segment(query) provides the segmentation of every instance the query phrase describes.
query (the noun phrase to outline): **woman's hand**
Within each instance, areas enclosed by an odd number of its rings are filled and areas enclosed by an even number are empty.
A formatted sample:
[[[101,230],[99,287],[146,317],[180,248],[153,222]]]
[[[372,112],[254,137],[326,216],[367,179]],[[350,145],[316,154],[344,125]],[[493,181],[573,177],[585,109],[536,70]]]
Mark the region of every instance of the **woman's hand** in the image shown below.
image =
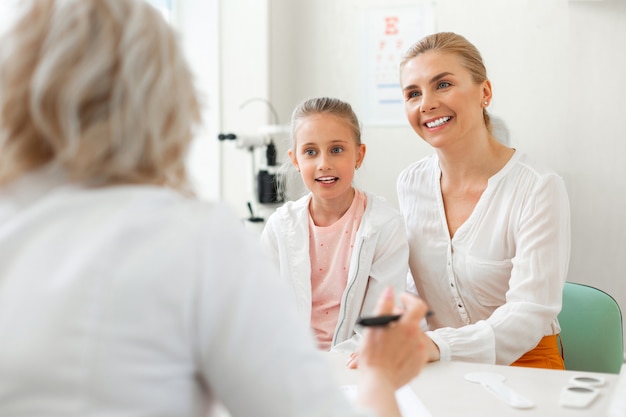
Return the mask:
[[[347,366],[354,367],[358,366],[362,374],[359,392],[359,402],[363,405],[368,406],[385,416],[400,415],[395,396],[395,391],[417,376],[429,358],[430,352],[426,349],[430,340],[421,329],[421,323],[427,311],[427,307],[425,303],[413,295],[407,293],[400,295],[405,308],[403,312],[394,306],[394,294],[392,288],[388,288],[380,298],[377,305],[375,315],[392,314],[402,312],[402,316],[399,320],[384,326],[365,329],[363,339],[357,354],[352,357]]]
[[[424,336],[422,339],[424,344],[428,362],[437,361],[440,359],[439,347],[428,337]],[[388,312],[382,313],[378,312],[378,308],[386,309],[380,311],[388,311],[389,306],[386,303],[390,303],[393,314],[398,314],[403,313],[403,310],[393,305],[393,300],[387,298],[384,294],[379,301],[379,306],[378,304],[376,315],[389,314]],[[345,365],[351,369],[355,369],[359,367],[359,352],[353,352]],[[417,304],[426,305],[420,301],[413,295],[407,293],[400,296],[405,305],[412,305],[417,300]],[[385,305],[384,305],[380,303],[385,303]]]
[[[358,366],[362,371],[375,373],[380,377],[385,378],[398,388],[407,383],[417,375],[424,365],[432,356],[429,343],[435,344],[424,333],[421,328],[421,322],[427,311],[427,307],[425,303],[413,295],[407,293],[401,294],[401,300],[404,305],[404,311],[395,306],[393,289],[388,287],[379,300],[374,315],[381,315],[402,313],[402,317],[397,321],[382,327],[373,327],[365,330],[363,340],[351,367],[356,367],[358,357]]]

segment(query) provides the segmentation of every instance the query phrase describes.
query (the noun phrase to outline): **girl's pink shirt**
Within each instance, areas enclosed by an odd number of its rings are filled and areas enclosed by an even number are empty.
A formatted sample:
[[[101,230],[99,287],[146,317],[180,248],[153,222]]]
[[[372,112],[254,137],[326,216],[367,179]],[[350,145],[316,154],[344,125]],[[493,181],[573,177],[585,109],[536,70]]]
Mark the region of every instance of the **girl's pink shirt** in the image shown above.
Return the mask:
[[[311,326],[314,331],[318,341],[319,348],[325,350],[330,349],[340,310],[341,299],[346,287],[352,250],[354,246],[355,238],[365,210],[366,202],[365,195],[357,189],[354,198],[349,210],[335,223],[326,227],[316,226],[309,214],[309,228],[311,271],[312,306],[311,317]]]

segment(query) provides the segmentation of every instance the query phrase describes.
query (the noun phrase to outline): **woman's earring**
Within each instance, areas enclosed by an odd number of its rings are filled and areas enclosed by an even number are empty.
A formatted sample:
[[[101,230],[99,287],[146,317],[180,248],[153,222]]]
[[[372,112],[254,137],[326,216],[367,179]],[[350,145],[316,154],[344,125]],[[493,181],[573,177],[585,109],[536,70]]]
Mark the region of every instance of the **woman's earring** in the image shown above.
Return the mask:
[[[484,105],[486,106],[490,103],[488,101],[484,101]]]

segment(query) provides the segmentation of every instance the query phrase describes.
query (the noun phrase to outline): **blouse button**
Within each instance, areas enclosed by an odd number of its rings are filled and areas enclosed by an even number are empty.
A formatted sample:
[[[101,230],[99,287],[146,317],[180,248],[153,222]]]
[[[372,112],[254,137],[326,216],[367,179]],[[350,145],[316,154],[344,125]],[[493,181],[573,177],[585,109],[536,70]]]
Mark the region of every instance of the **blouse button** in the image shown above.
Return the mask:
[[[453,287],[454,287],[454,283],[450,283],[450,286]]]
[[[460,304],[457,305],[459,306],[457,307],[462,308],[462,305]]]

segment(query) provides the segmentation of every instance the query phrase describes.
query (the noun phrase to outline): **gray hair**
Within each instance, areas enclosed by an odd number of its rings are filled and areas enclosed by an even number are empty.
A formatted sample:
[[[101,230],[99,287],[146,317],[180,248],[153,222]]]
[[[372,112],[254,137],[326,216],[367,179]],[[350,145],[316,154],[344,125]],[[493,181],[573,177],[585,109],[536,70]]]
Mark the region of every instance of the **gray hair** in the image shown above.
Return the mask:
[[[165,185],[182,190],[189,188],[183,161],[195,126],[200,122],[199,101],[188,66],[184,59],[174,31],[157,10],[142,0],[26,0],[21,14],[0,41],[0,185],[50,162],[57,162],[72,179],[90,184],[145,183]]]

